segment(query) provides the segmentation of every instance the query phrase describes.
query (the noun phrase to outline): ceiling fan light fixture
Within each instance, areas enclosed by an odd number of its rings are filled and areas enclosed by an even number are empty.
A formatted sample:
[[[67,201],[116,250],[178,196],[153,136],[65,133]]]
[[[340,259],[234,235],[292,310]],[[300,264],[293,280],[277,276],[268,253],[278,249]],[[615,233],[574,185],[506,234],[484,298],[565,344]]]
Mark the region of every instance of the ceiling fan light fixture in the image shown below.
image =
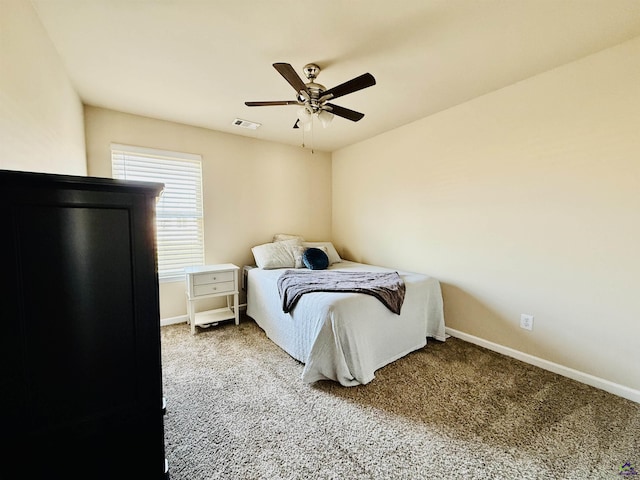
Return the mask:
[[[302,127],[306,132],[310,131],[312,126],[313,116],[309,109],[305,107],[301,107],[298,111],[298,118]]]
[[[334,116],[333,114],[325,110],[321,110],[317,115],[323,128],[327,128],[330,124]]]
[[[300,121],[304,124],[311,123],[312,119],[312,115],[310,111],[305,107],[301,107],[298,111],[298,117]]]

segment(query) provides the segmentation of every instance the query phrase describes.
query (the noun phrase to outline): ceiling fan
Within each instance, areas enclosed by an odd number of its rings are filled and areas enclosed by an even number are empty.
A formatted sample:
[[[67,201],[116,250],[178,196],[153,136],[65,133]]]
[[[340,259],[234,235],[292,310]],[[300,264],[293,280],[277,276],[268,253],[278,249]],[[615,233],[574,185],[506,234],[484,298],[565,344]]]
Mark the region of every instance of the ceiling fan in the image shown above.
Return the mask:
[[[312,119],[315,114],[325,128],[329,124],[334,115],[356,122],[363,118],[365,114],[333,104],[328,101],[358,91],[376,84],[375,78],[368,72],[327,90],[324,86],[314,82],[321,70],[317,64],[306,64],[303,70],[306,77],[309,81],[305,83],[289,63],[274,63],[273,66],[296,91],[296,100],[270,101],[249,101],[244,104],[248,106],[273,106],[296,105],[301,107],[298,112],[298,117],[293,128],[299,128],[299,121],[306,127],[310,127]]]

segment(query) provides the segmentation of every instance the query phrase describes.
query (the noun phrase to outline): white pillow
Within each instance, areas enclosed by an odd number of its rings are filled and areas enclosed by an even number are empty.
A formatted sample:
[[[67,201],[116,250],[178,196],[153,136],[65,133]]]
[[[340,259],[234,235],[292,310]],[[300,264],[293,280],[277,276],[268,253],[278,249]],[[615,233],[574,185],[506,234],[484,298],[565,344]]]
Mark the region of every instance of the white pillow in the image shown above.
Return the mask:
[[[294,256],[294,262],[295,260],[294,268],[306,268],[303,261],[303,254],[309,247],[302,245],[300,245],[293,248]],[[323,245],[319,247],[314,247],[321,249],[329,257],[327,246]]]
[[[272,241],[277,242],[286,240],[297,239],[301,242],[305,241],[304,240],[303,236],[299,235],[280,233],[279,234],[275,234]]]
[[[341,262],[342,260],[332,243],[333,242],[302,242],[303,246],[308,248],[311,247],[320,248],[324,245],[327,249],[327,255],[329,259],[329,265]]]
[[[298,239],[293,239],[259,245],[252,248],[252,251],[256,265],[260,268],[265,269],[288,268],[294,268],[295,262],[293,248],[301,244]]]

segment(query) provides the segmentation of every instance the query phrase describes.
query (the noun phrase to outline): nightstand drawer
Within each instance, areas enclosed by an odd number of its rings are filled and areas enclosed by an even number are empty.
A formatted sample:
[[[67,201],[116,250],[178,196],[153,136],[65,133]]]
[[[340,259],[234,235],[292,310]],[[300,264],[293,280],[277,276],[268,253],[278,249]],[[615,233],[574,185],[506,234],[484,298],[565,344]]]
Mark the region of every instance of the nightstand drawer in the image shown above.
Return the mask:
[[[234,271],[227,271],[225,272],[216,272],[206,273],[194,275],[193,280],[193,285],[200,285],[213,283],[226,282],[233,282],[234,278]]]
[[[235,282],[233,280],[226,282],[211,283],[200,285],[194,285],[193,289],[194,291],[194,296],[199,296],[229,292],[231,293],[235,292]]]

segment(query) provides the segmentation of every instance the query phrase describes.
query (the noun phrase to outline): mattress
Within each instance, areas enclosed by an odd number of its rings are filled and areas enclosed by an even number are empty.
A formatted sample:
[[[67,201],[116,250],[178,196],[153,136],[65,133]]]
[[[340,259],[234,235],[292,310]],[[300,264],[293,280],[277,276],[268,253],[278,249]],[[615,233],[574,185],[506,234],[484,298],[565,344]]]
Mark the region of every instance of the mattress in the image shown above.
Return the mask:
[[[304,294],[290,313],[284,313],[277,286],[277,279],[287,269],[250,269],[247,276],[247,313],[265,332],[266,336],[291,356],[304,364],[302,379],[306,384],[322,380],[334,380],[345,386],[367,384],[373,380],[375,371],[415,350],[425,347],[428,337],[445,342],[445,329],[441,288],[438,280],[423,274],[389,269],[382,267],[343,260],[330,266],[331,270],[388,272],[397,271],[406,286],[405,298],[399,315],[392,312],[375,297],[361,293],[335,292],[316,292]]]

